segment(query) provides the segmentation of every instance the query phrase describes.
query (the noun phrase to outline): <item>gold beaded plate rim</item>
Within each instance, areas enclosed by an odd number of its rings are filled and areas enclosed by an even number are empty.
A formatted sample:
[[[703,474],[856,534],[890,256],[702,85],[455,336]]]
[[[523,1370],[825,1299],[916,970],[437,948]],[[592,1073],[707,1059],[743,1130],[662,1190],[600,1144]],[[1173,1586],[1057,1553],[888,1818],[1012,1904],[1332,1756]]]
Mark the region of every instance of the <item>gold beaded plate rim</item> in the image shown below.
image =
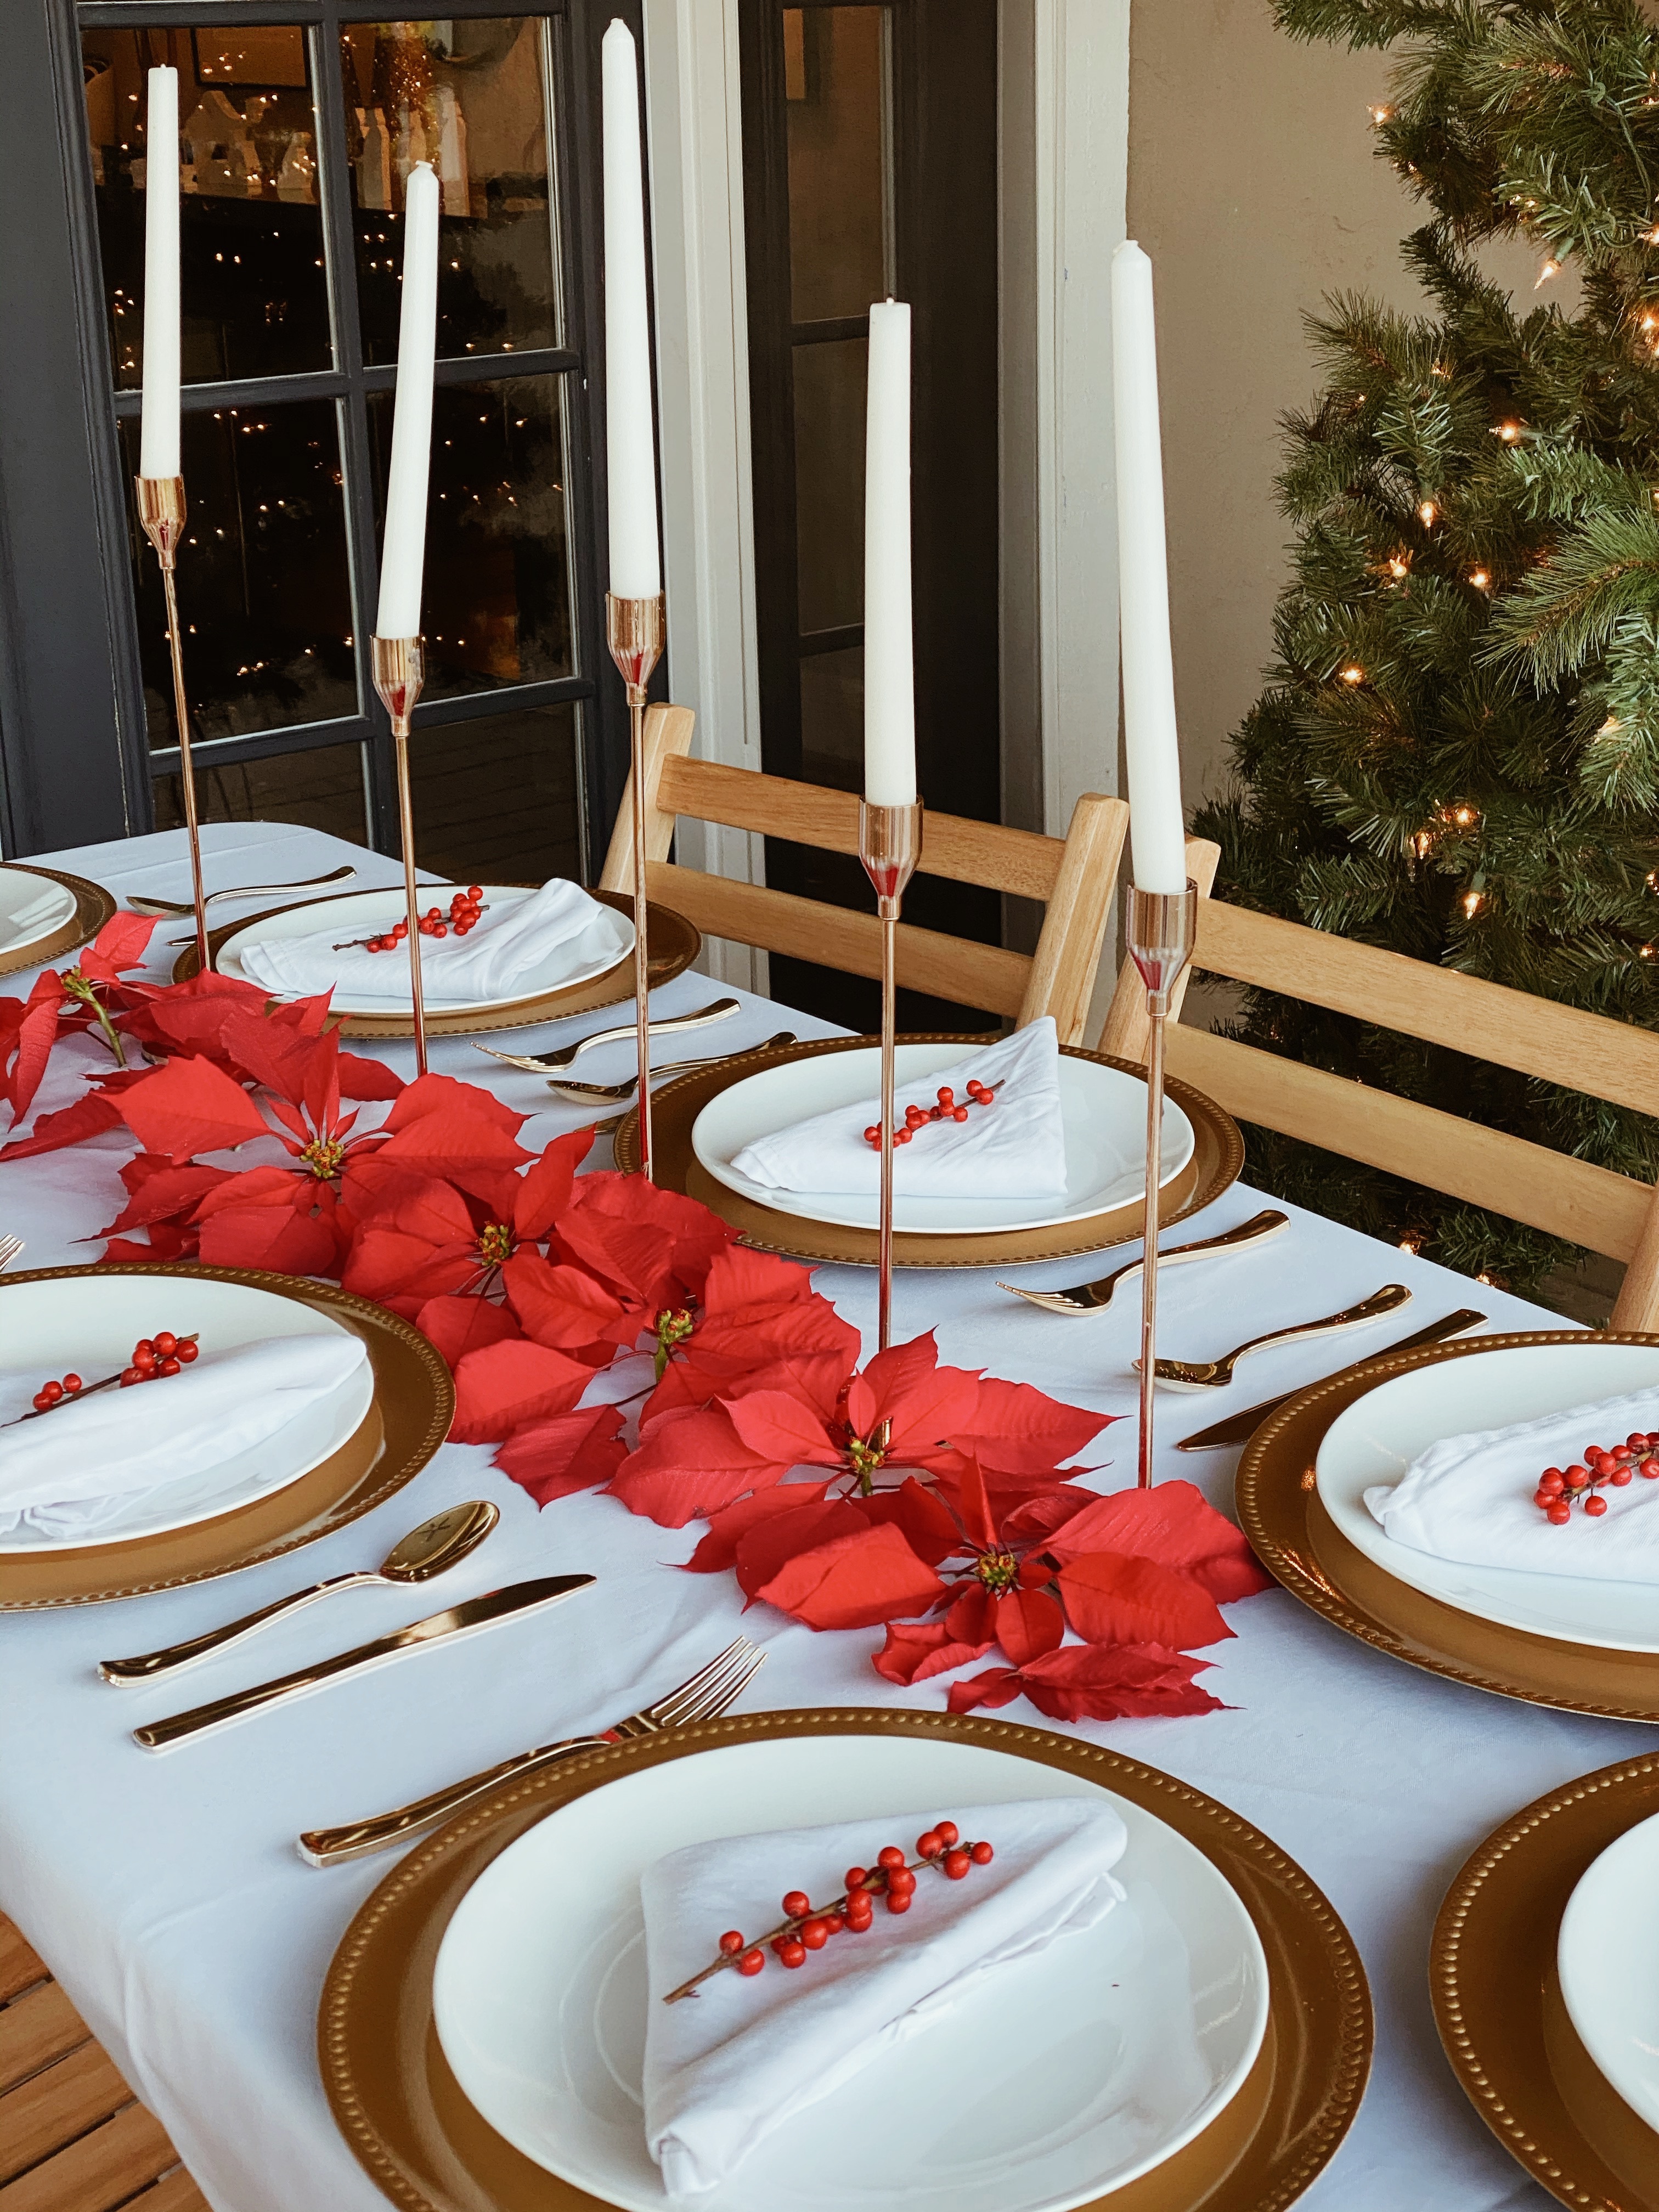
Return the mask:
[[[33,874],[60,884],[75,895],[76,910],[70,920],[51,935],[0,956],[0,975],[48,966],[65,954],[91,941],[118,909],[115,896],[102,886],[76,875],[27,862],[6,862],[8,870]]]
[[[1264,1565],[1304,1605],[1352,1636],[1418,1668],[1502,1696],[1559,1710],[1638,1722],[1659,1722],[1659,1655],[1582,1645],[1485,1620],[1412,1589],[1359,1552],[1337,1528],[1317,1495],[1314,1469],[1319,1445],[1337,1415],[1379,1384],[1417,1368],[1520,1346],[1659,1345],[1659,1335],[1572,1331],[1494,1334],[1376,1358],[1298,1391],[1259,1426],[1244,1449],[1236,1477],[1235,1502],[1241,1525]]]
[[[1619,1836],[1659,1811],[1659,1759],[1649,1755],[1595,1771],[1534,1801],[1497,1826],[1467,1859],[1443,1901],[1431,1938],[1430,1976],[1436,2023],[1450,2066],[1477,2112],[1516,2161],[1562,2203],[1597,2212],[1659,2212],[1659,2140],[1603,2080],[1570,2026],[1555,1977],[1555,1953],[1562,1915],[1573,1887],[1591,1863]]]
[[[40,1282],[116,1275],[205,1279],[258,1289],[320,1310],[364,1339],[374,1371],[374,1404],[356,1437],[331,1459],[272,1495],[183,1528],[55,1554],[18,1553],[0,1557],[0,1613],[108,1601],[209,1580],[301,1548],[355,1520],[402,1489],[432,1458],[447,1435],[455,1402],[453,1379],[439,1352],[411,1323],[382,1306],[332,1285],[258,1270],[239,1270],[193,1264],[131,1263],[31,1270],[0,1275],[0,1300]]]
[[[598,1750],[499,1788],[416,1847],[386,1876],[353,1917],[327,1971],[317,2018],[320,2069],[336,2122],[366,2172],[403,2212],[595,2212],[605,2203],[546,2172],[504,2142],[464,2098],[445,2061],[432,2020],[432,1975],[439,1943],[462,1897],[499,1853],[556,1808],[642,1766],[740,1742],[837,1735],[953,1738],[1076,1773],[1142,1806],[1200,1849],[1235,1889],[1255,1924],[1269,1963],[1270,2028],[1250,2077],[1203,2134],[1160,2167],[1100,2199],[1088,2212],[1284,2212],[1328,2165],[1357,2112],[1370,2068],[1374,2030],[1368,1986],[1355,1944],[1328,1901],[1286,1853],[1230,1809],[1171,1776],[1096,1745],[989,1717],[898,1709],[830,1708],[735,1716]]]

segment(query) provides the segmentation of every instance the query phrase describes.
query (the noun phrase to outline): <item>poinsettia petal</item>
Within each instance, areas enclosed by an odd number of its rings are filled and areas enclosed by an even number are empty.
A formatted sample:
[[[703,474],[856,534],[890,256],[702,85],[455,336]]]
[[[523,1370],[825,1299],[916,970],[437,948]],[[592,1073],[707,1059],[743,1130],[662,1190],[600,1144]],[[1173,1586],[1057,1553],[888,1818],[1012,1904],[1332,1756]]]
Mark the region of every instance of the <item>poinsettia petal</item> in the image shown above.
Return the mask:
[[[1173,1479],[1148,1489],[1127,1489],[1096,1499],[1061,1525],[1046,1547],[1060,1561],[1087,1551],[1104,1549],[1146,1556],[1181,1570],[1218,1602],[1227,1602],[1272,1587],[1273,1579],[1261,1567],[1239,1528],[1212,1506],[1193,1483]]]
[[[714,1516],[750,1491],[777,1483],[787,1468],[750,1450],[736,1431],[725,1409],[717,1407],[672,1415],[657,1423],[618,1472],[609,1489],[632,1511],[668,1527],[684,1527],[690,1519]]]
[[[1061,1647],[1014,1671],[994,1669],[951,1689],[950,1710],[969,1711],[978,1704],[1003,1705],[1022,1692],[1046,1717],[1067,1721],[1194,1715],[1223,1709],[1221,1701],[1196,1686],[1193,1678],[1210,1663],[1153,1644],[1104,1646],[1085,1644]]]
[[[270,1133],[269,1124],[243,1088],[207,1059],[195,1057],[170,1060],[119,1097],[119,1112],[146,1151],[167,1153],[179,1162],[203,1152],[228,1148]]]
[[[686,1292],[700,1291],[714,1256],[737,1238],[737,1231],[694,1200],[656,1185],[647,1177],[600,1170],[580,1177],[560,1224],[561,1237],[576,1256],[648,1308],[679,1302]]]
[[[1067,1405],[1050,1398],[1033,1386],[981,1376],[976,1408],[969,1426],[952,1430],[953,1441],[975,1455],[985,1468],[1018,1474],[1051,1471],[1084,1449],[1103,1430],[1119,1417]]]
[[[792,1392],[781,1389],[758,1390],[723,1403],[736,1432],[753,1453],[787,1468],[796,1464],[840,1465],[844,1455],[827,1433],[821,1415]]]
[[[161,916],[144,916],[123,909],[112,917],[99,933],[93,945],[80,954],[77,964],[88,976],[112,978],[121,971],[141,964]]]
[[[0,1148],[0,1164],[33,1157],[70,1146],[121,1126],[121,1116],[115,1097],[101,1091],[89,1093],[67,1108],[38,1117],[28,1139],[12,1139]]]
[[[1071,1559],[1059,1573],[1059,1585],[1071,1624],[1086,1642],[1103,1644],[1157,1644],[1176,1649],[1202,1646],[1233,1635],[1209,1594],[1180,1571],[1144,1556],[1097,1550]]]
[[[753,1308],[800,1305],[816,1297],[811,1288],[811,1270],[796,1262],[741,1245],[730,1245],[717,1252],[710,1263],[703,1287],[702,1302],[705,1315],[713,1317]]]
[[[199,1228],[197,1254],[204,1265],[258,1269],[296,1275],[319,1275],[333,1272],[338,1247],[329,1220],[298,1212],[293,1207],[258,1204],[250,1206],[226,1208]]]
[[[1019,1670],[1003,1666],[988,1668],[981,1674],[950,1686],[948,1692],[948,1711],[954,1714],[968,1713],[986,1705],[994,1709],[1007,1704],[1022,1692]]]
[[[969,1459],[957,1486],[957,1502],[966,1534],[974,1544],[986,1550],[996,1547],[1000,1539],[991,1508],[983,1474],[977,1462]]]
[[[982,1644],[987,1649],[995,1638],[995,1596],[976,1578],[963,1588],[945,1615],[944,1626],[955,1641]]]
[[[1097,1499],[1097,1494],[1075,1484],[1056,1484],[1035,1492],[1011,1493],[1018,1502],[1003,1505],[1010,1492],[997,1492],[1002,1540],[1010,1544],[1040,1542],[1064,1527]]]
[[[889,1623],[884,1649],[872,1659],[875,1670],[887,1680],[902,1686],[911,1686],[934,1675],[981,1658],[991,1648],[989,1641],[975,1644],[953,1638],[944,1623],[916,1621]]]
[[[521,1334],[514,1317],[507,1308],[481,1297],[446,1294],[428,1298],[413,1316],[416,1328],[432,1342],[453,1372],[469,1352],[516,1338]]]
[[[492,1092],[453,1078],[428,1073],[404,1087],[382,1127],[395,1134],[432,1115],[455,1114],[483,1119],[508,1137],[515,1137],[529,1116],[508,1107]]]
[[[529,1424],[497,1448],[494,1462],[544,1505],[610,1480],[627,1454],[621,1434],[624,1415],[617,1405],[602,1404]]]
[[[590,1370],[557,1352],[520,1339],[500,1342],[465,1354],[455,1372],[457,1401],[450,1436],[456,1442],[498,1442],[531,1422],[573,1410],[592,1378]]]
[[[386,1063],[343,1051],[337,1054],[337,1075],[342,1096],[358,1101],[394,1100],[405,1086],[404,1079]]]
[[[685,1571],[704,1573],[726,1571],[736,1565],[738,1541],[762,1520],[775,1514],[793,1512],[803,1505],[821,1503],[827,1491],[827,1481],[797,1484],[782,1484],[753,1493],[716,1512],[710,1518],[708,1529],[683,1567]]]
[[[37,1092],[60,1030],[57,1000],[61,992],[53,977],[42,977],[50,987],[46,994],[33,993],[16,1030],[16,1056],[10,1071],[7,1092],[12,1103],[14,1126],[21,1122]]]
[[[933,1571],[916,1558],[897,1528],[887,1526],[837,1536],[789,1559],[757,1595],[814,1630],[868,1627],[928,1606],[945,1588]]]
[[[750,1600],[756,1599],[796,1557],[813,1551],[835,1538],[858,1534],[868,1525],[855,1507],[841,1499],[826,1499],[797,1504],[794,1510],[757,1519],[736,1543],[735,1566],[738,1583]],[[786,1497],[796,1485],[783,1488]]]
[[[592,1146],[592,1129],[580,1129],[549,1143],[520,1179],[515,1196],[512,1223],[517,1237],[532,1243],[544,1238],[568,1205],[576,1173]]]
[[[999,1598],[995,1609],[996,1638],[1009,1658],[1020,1668],[1060,1646],[1064,1638],[1065,1618],[1060,1603],[1044,1590],[1015,1588]]]
[[[639,1319],[625,1325],[622,1304],[586,1270],[568,1265],[552,1267],[534,1249],[518,1252],[502,1267],[503,1285],[526,1334],[538,1342],[568,1351],[601,1340],[631,1343],[639,1333]]]
[[[965,1547],[954,1518],[939,1498],[909,1476],[896,1489],[883,1490],[854,1501],[857,1509],[872,1524],[890,1523],[899,1528],[919,1558],[933,1567]]]

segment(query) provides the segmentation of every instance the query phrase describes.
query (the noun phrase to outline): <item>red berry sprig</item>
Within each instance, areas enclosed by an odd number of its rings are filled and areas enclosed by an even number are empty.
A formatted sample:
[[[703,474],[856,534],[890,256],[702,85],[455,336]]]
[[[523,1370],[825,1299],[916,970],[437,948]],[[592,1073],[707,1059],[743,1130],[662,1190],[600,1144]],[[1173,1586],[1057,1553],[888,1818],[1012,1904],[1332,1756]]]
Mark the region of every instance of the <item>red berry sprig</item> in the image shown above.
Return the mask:
[[[1607,1499],[1598,1493],[1604,1486],[1626,1487],[1638,1474],[1646,1480],[1659,1480],[1659,1457],[1654,1455],[1659,1444],[1659,1433],[1632,1432],[1623,1445],[1609,1449],[1593,1444],[1585,1449],[1583,1462],[1565,1468],[1549,1468],[1540,1477],[1533,1500],[1553,1525],[1567,1525],[1576,1504],[1591,1519],[1598,1519],[1607,1512]]]
[[[76,1373],[45,1382],[33,1397],[33,1410],[5,1426],[40,1417],[61,1406],[110,1388],[123,1387],[175,1375],[198,1357],[198,1332],[181,1336],[166,1330],[136,1343],[130,1364],[120,1372],[87,1385]]]
[[[834,1935],[867,1932],[873,1924],[876,1898],[884,1897],[888,1912],[901,1915],[910,1908],[919,1870],[931,1865],[954,1881],[965,1878],[974,1866],[991,1863],[995,1853],[988,1840],[963,1844],[957,1824],[942,1820],[916,1838],[917,1860],[909,1863],[901,1846],[883,1846],[872,1868],[854,1867],[846,1871],[844,1892],[830,1904],[814,1907],[805,1892],[792,1889],[781,1900],[785,1920],[751,1943],[739,1930],[728,1930],[719,1938],[719,1958],[663,1998],[669,2004],[696,1992],[700,1984],[719,1972],[732,1967],[747,1978],[763,1971],[768,1947],[787,1970],[803,1966],[809,1954],[823,1949]]]
[[[447,938],[452,928],[459,938],[469,934],[488,908],[483,902],[483,888],[475,884],[454,893],[447,915],[435,905],[417,919],[418,933],[435,939]],[[335,950],[364,948],[374,953],[392,951],[407,940],[409,925],[406,918],[398,920],[388,931],[361,939],[348,940],[331,947]]]
[[[951,1085],[939,1087],[936,1105],[925,1109],[913,1103],[906,1107],[903,1124],[894,1127],[893,1142],[896,1146],[909,1143],[919,1131],[932,1122],[951,1120],[959,1123],[968,1121],[969,1103],[988,1109],[993,1104],[1002,1083],[988,1086],[971,1078],[965,1087],[968,1103],[958,1103]],[[867,1126],[863,1133],[866,1141],[878,1151],[881,1146],[881,1124]]]

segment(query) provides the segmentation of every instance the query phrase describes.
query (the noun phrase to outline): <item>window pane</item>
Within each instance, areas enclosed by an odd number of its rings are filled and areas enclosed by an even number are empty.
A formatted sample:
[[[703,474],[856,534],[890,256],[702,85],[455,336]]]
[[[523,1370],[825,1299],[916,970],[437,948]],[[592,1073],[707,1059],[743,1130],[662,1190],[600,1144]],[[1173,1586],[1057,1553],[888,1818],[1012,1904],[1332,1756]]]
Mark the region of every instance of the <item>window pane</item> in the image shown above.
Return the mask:
[[[862,615],[866,341],[861,338],[793,348],[799,624],[803,633],[859,622]]]
[[[437,350],[449,356],[558,343],[544,64],[545,33],[538,21],[514,18],[352,25],[342,31],[342,54],[364,355],[368,362],[393,362],[397,352],[404,179],[416,161],[430,160],[442,183]]]
[[[570,704],[507,713],[412,733],[410,752],[416,848],[421,865],[458,882],[540,882],[556,874],[579,879],[580,860],[576,750],[576,709]]]
[[[556,679],[572,673],[569,582],[561,422],[562,378],[538,377],[437,388],[434,401],[423,609],[428,698],[483,691],[502,684]],[[393,395],[381,394],[370,402],[370,428],[377,455],[378,525],[383,525],[385,477],[393,421]]]
[[[210,739],[356,712],[357,702],[337,421],[332,403],[313,402],[265,408],[185,413],[182,422],[182,464],[190,509],[177,574],[187,690],[196,735]],[[164,602],[158,563],[135,518],[130,524],[148,724],[152,746],[176,744]],[[127,480],[137,471],[139,425],[131,418],[121,424]]]
[[[861,313],[890,291],[888,148],[886,143],[886,8],[831,7],[784,10],[784,30],[793,316],[796,322]]]
[[[800,689],[803,777],[812,782],[858,792],[863,789],[864,691],[864,650],[862,645],[803,658],[800,663]]]
[[[181,328],[182,374],[188,383],[328,368],[332,360],[316,169],[316,125],[303,30],[290,27],[236,30],[210,27],[191,31],[91,29],[83,37],[83,72],[106,305],[118,385],[141,385],[143,273],[146,70],[170,63],[179,70]]]
[[[325,831],[360,845],[368,843],[362,746],[355,744],[317,748],[258,761],[221,767],[196,765],[198,809],[203,822],[267,821],[295,823]],[[153,787],[157,830],[181,827],[185,821],[181,781],[176,776],[155,777]]]

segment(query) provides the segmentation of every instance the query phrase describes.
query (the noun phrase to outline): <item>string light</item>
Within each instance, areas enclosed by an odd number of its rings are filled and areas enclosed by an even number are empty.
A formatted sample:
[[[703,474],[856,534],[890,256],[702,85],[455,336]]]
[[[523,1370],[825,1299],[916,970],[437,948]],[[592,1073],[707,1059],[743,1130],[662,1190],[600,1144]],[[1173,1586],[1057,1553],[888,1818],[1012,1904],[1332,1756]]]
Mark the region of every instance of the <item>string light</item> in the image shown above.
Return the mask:
[[[1495,427],[1494,433],[1504,443],[1513,445],[1520,440],[1522,434],[1522,424],[1514,421],[1506,421]]]
[[[1410,562],[1407,556],[1397,552],[1389,558],[1386,565],[1389,574],[1396,581],[1403,580],[1410,573]]]
[[[1474,587],[1484,591],[1489,587],[1490,579],[1488,572],[1482,568],[1479,568],[1470,573],[1468,580]]]
[[[1459,826],[1466,827],[1471,826],[1478,817],[1474,809],[1463,805],[1454,811],[1453,819]]]
[[[1415,1256],[1420,1250],[1420,1243],[1408,1237],[1399,1240],[1398,1249],[1409,1255]]]
[[[1432,500],[1425,500],[1419,506],[1418,511],[1419,519],[1425,527],[1431,527],[1438,518],[1438,508]]]
[[[1541,265],[1534,287],[1535,290],[1560,273],[1561,264],[1553,258],[1547,258]]]
[[[1480,908],[1483,902],[1483,896],[1480,892],[1471,890],[1463,896],[1462,902],[1463,909],[1466,918],[1472,919]]]
[[[1373,105],[1369,111],[1374,127],[1380,127],[1393,118],[1394,111],[1392,106],[1388,105]]]
[[[1352,685],[1358,685],[1364,681],[1364,671],[1357,665],[1352,665],[1340,671],[1341,680]]]

